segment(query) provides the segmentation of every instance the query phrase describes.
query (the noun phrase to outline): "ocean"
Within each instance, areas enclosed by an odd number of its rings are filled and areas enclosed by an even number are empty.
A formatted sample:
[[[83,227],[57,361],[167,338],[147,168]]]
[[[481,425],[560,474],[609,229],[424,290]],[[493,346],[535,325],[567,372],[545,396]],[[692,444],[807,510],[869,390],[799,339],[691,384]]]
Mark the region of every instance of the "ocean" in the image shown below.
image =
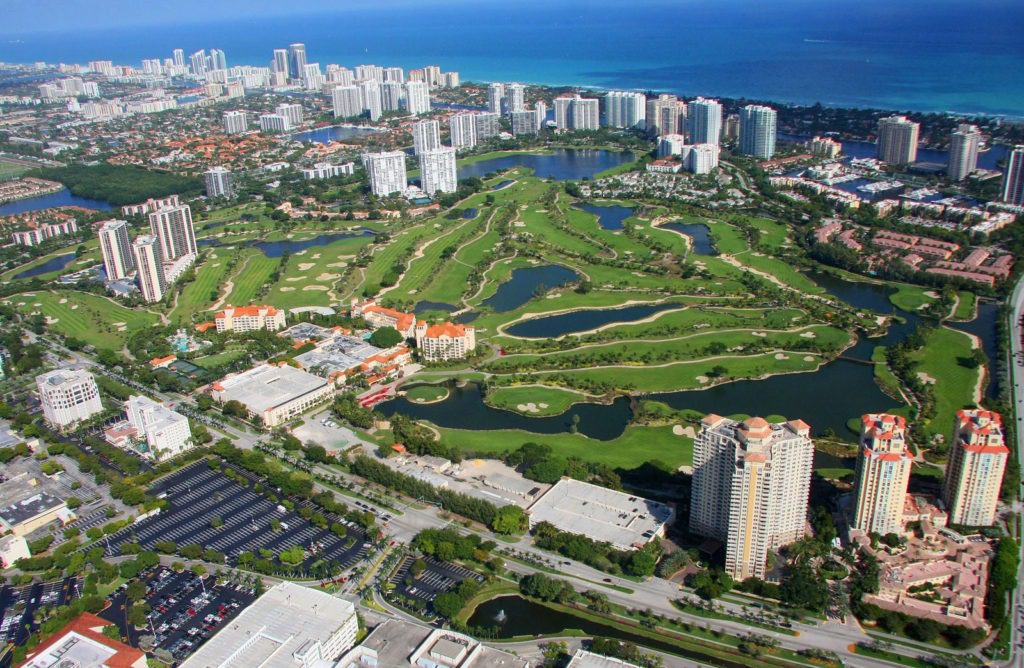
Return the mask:
[[[1018,38],[1024,23],[1024,2],[997,0],[952,1],[948,0],[779,0],[769,3],[751,0],[589,0],[482,2],[474,3],[347,3],[345,7],[291,16],[240,15],[230,20],[218,18],[208,22],[28,33],[9,26],[0,27],[0,61],[84,62],[95,58],[138,64],[142,58],[169,57],[172,49],[222,48],[230,64],[269,65],[272,50],[300,40],[306,44],[309,62],[416,67],[431,64],[460,71],[464,80],[501,81],[675,92],[679,94],[736,97],[794,103],[1024,117],[1024,41]],[[197,0],[179,0],[180,16],[202,16]]]

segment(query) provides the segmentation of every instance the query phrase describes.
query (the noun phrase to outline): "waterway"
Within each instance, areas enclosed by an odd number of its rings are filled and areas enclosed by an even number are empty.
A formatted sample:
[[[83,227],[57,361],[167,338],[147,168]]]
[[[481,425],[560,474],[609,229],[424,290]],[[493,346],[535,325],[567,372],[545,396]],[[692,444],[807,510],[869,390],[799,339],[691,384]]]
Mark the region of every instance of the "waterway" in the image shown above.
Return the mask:
[[[26,279],[57,271],[62,270],[76,258],[74,252],[62,255],[54,256],[43,263],[34,267],[24,270],[14,275],[12,279]]]
[[[624,226],[624,220],[635,213],[635,208],[615,205],[604,205],[584,204],[576,207],[597,216],[600,227],[606,230],[621,230]]]
[[[697,255],[714,256],[719,254],[714,245],[714,241],[710,234],[710,230],[707,225],[696,223],[667,222],[659,225],[659,227],[676,231],[686,235],[691,241],[692,252]]]
[[[559,265],[544,265],[531,267],[520,268],[513,270],[509,280],[500,284],[495,294],[483,301],[482,305],[495,312],[505,312],[513,310],[525,304],[535,297],[539,292],[547,289],[561,287],[578,279],[578,274],[569,268]]]
[[[597,173],[634,160],[635,156],[630,152],[622,152],[594,149],[555,149],[549,154],[512,154],[458,166],[458,179],[487,176],[487,174],[517,167],[525,167],[534,171],[535,175],[541,178],[551,178],[558,181],[591,178]]]
[[[851,158],[877,158],[877,144],[872,142],[853,140],[837,140],[842,142],[842,152],[844,157]],[[978,154],[978,168],[998,170],[998,162],[1006,157],[1008,150],[1005,145],[995,144],[988,150]],[[949,154],[948,150],[943,150],[919,147],[917,155],[917,161],[944,164],[948,164]],[[782,142],[794,142],[805,143],[813,137],[808,136],[778,133],[777,139]]]
[[[683,305],[676,303],[659,303],[657,304],[643,304],[611,309],[583,309],[555,315],[544,316],[526,320],[506,328],[505,332],[510,335],[529,338],[552,338],[575,333],[588,331],[614,323],[628,323],[642,320],[663,311],[682,308]]]
[[[328,245],[342,239],[357,237],[373,236],[375,232],[367,228],[360,228],[355,232],[325,234],[305,240],[289,240],[271,241],[249,240],[242,242],[224,244],[221,240],[214,238],[208,238],[197,240],[197,246],[215,246],[228,245],[242,247],[252,247],[260,250],[268,257],[276,258],[281,257],[287,252],[291,254],[309,248]]]
[[[467,622],[470,627],[497,630],[497,638],[508,638],[519,636],[555,635],[569,629],[577,629],[592,636],[615,638],[627,641],[656,650],[700,661],[707,661],[711,658],[697,652],[689,651],[673,645],[633,634],[615,627],[586,619],[533,602],[516,595],[496,597],[479,605]],[[742,668],[741,664],[714,658],[714,665],[729,668]]]
[[[0,205],[0,216],[17,214],[65,206],[75,206],[87,209],[100,210],[110,210],[114,207],[105,201],[76,196],[70,190],[64,189],[57,192],[45,195],[18,200]]]
[[[301,142],[306,143],[326,144],[332,141],[343,141],[354,138],[358,138],[377,133],[377,129],[348,126],[330,126],[292,134],[291,139]]]

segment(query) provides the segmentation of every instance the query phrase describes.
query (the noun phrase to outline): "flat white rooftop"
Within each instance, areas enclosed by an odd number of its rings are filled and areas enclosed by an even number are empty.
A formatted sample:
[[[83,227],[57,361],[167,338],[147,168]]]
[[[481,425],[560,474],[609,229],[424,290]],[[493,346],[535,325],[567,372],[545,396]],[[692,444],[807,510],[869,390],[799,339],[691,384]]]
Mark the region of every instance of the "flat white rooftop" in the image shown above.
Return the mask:
[[[283,405],[326,386],[329,381],[317,376],[289,366],[262,365],[247,371],[228,377],[213,385],[222,401],[238,400],[256,414]]]
[[[664,525],[672,519],[675,510],[666,504],[572,479],[562,479],[530,507],[528,511],[531,526],[546,521],[563,531],[584,535],[598,541],[608,542],[619,549],[630,549],[644,545],[663,533]]]
[[[609,657],[587,651],[579,648],[565,668],[640,668],[635,664],[629,663],[617,658]]]

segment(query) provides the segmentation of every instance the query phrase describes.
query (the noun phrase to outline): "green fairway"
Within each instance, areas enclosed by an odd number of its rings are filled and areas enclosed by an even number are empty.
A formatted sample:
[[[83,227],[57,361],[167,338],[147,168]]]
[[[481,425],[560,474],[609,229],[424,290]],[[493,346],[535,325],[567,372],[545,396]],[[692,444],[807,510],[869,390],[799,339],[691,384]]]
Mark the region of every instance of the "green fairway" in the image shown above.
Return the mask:
[[[958,292],[958,301],[951,318],[955,320],[968,321],[973,319],[976,315],[976,309],[977,301],[975,293],[964,291]]]
[[[916,364],[914,370],[920,379],[932,387],[935,396],[936,416],[925,424],[925,429],[930,438],[940,434],[948,441],[951,421],[956,411],[975,404],[975,392],[982,369],[970,367],[972,352],[971,338],[966,334],[944,327],[937,327],[930,335],[925,347],[912,356]]]
[[[227,277],[230,258],[235,254],[231,251],[222,251],[223,255],[215,252],[208,253],[195,270],[196,279],[185,285],[179,295],[176,307],[172,310],[169,316],[172,320],[183,325],[210,319],[211,314],[206,312],[217,299]]]
[[[412,402],[419,403],[426,403],[444,400],[449,395],[449,391],[445,385],[419,385],[408,389],[405,391],[407,399]]]
[[[2,158],[0,158],[0,181],[10,180],[19,176],[30,170],[30,168]]]
[[[247,249],[240,252],[240,258],[234,274],[228,279],[230,283],[225,286],[224,304],[244,305],[266,300],[262,298],[268,293],[271,283],[271,275],[279,269],[281,258],[269,258],[260,251],[253,249]]]
[[[898,289],[889,296],[889,300],[899,309],[912,313],[916,313],[937,301],[936,293],[924,287],[905,284],[899,284]]]
[[[56,290],[51,292],[23,293],[14,295],[5,300],[23,313],[40,312],[49,319],[50,328],[64,335],[78,339],[98,348],[120,350],[131,331],[157,324],[159,318],[153,313],[137,309],[129,309],[111,299],[91,294],[68,290]]]
[[[492,406],[530,416],[548,416],[562,414],[577,402],[593,401],[594,397],[577,392],[558,388],[535,385],[526,386],[501,386],[490,389],[485,398],[486,403]]]

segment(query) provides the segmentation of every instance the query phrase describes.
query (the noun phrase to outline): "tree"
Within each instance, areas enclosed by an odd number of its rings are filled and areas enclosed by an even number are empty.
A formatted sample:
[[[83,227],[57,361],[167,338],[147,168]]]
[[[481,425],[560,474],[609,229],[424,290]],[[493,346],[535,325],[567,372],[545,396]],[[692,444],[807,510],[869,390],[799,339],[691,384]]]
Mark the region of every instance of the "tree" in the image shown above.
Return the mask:
[[[464,608],[466,601],[460,596],[453,592],[446,592],[437,596],[433,602],[433,609],[436,614],[447,619],[452,619]]]
[[[828,586],[826,580],[817,573],[808,562],[796,562],[788,565],[784,570],[782,582],[780,586],[780,599],[783,603],[792,607],[816,611],[823,611],[828,601]]]
[[[707,569],[691,576],[687,584],[695,589],[697,595],[706,600],[710,600],[717,598],[731,590],[734,584],[732,577],[720,569]]]
[[[528,523],[528,518],[522,509],[518,506],[512,505],[508,505],[498,509],[491,524],[491,528],[497,533],[505,535],[519,534],[526,530]]]
[[[148,619],[146,618],[151,606],[144,602],[133,603],[129,610],[127,616],[128,622],[137,627],[142,627],[146,626]]]
[[[390,348],[402,342],[404,337],[393,327],[382,327],[375,330],[368,341],[373,345],[379,348]]]
[[[134,602],[139,601],[145,598],[147,592],[147,588],[141,581],[135,580],[129,584],[126,590],[126,596],[128,600]]]
[[[422,559],[416,559],[411,565],[409,570],[413,577],[417,578],[425,571],[426,567],[426,562]]]

